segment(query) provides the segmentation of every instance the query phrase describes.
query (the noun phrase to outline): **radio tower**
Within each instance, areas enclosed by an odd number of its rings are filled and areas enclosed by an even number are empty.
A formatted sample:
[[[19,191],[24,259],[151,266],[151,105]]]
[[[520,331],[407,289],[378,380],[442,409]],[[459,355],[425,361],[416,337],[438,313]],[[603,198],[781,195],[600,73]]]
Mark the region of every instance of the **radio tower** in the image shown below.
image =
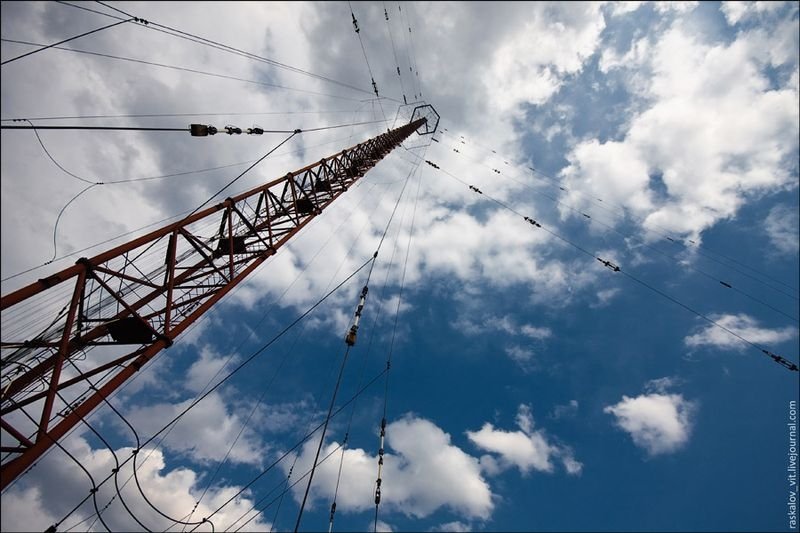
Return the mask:
[[[416,107],[409,123],[212,206],[93,257],[79,259],[74,265],[2,297],[0,311],[44,313],[45,329],[33,332],[3,328],[0,346],[3,352],[0,397],[0,423],[4,434],[0,472],[0,488],[5,488],[163,349],[171,347],[173,341],[376,164],[416,131],[422,135],[435,132],[439,115],[428,105]],[[73,362],[87,347],[108,346],[85,363],[80,371]],[[56,401],[68,388],[71,401],[63,410],[55,411]]]

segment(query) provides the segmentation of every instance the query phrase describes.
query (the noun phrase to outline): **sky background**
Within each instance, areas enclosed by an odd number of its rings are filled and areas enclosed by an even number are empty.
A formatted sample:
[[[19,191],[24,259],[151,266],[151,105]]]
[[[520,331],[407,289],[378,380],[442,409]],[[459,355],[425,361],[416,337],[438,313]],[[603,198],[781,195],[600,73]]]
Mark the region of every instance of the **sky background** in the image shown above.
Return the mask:
[[[27,118],[36,123],[184,128],[189,122],[289,130],[361,122],[375,123],[298,135],[235,184],[235,194],[406,122],[414,100],[433,105],[442,118],[435,137],[411,136],[110,400],[144,440],[372,256],[392,215],[372,276],[358,342],[350,355],[336,405],[341,405],[392,362],[387,386],[382,377],[332,420],[321,455],[336,451],[316,471],[301,530],[325,530],[341,460],[335,531],[373,531],[380,421],[387,406],[386,450],[378,528],[384,531],[789,531],[787,466],[789,401],[798,399],[798,378],[762,353],[570,245],[567,240],[772,352],[798,362],[798,91],[798,4],[789,2],[462,3],[354,2],[363,51],[347,3],[216,3],[120,2],[111,4],[129,13],[364,89],[359,91],[127,23],[68,43],[66,47],[208,72],[214,76],[53,48],[2,66],[2,119]],[[211,518],[217,531],[234,530],[255,515],[243,530],[293,529],[306,483],[276,497],[310,467],[319,435],[292,449],[325,415],[345,346],[343,340],[366,279],[363,271],[189,413],[138,467],[141,490],[162,513],[175,518],[208,516],[279,458],[286,456]],[[181,133],[41,131],[42,142],[66,173],[47,157],[32,131],[2,130],[2,294],[9,292],[196,207],[286,136],[281,135],[192,137]],[[60,450],[54,450],[2,495],[2,530],[41,530],[62,519],[92,488],[86,474]],[[53,2],[2,2],[2,61],[34,49],[8,40],[50,44],[113,22],[109,17]],[[83,426],[63,443],[95,478],[103,479],[137,444],[119,415],[103,406],[88,419],[109,445]],[[180,529],[150,508],[133,482],[121,490],[139,525],[115,498],[102,515],[111,530]],[[105,531],[89,500],[58,527]],[[183,113],[199,116],[46,120],[42,117]],[[55,221],[67,202],[88,185],[75,178],[108,182],[83,193],[64,210],[53,238]],[[100,508],[116,494],[110,482],[97,493]],[[382,98],[374,101],[367,60]],[[118,14],[101,4],[81,3],[102,13]],[[19,316],[5,312],[4,329]]]

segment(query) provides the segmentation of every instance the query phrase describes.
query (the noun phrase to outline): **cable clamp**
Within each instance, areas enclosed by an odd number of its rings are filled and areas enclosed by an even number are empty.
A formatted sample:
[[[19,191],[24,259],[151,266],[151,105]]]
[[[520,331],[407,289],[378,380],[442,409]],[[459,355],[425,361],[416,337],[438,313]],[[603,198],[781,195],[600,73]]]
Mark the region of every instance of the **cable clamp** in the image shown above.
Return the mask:
[[[524,220],[525,220],[532,225],[536,227],[542,227],[540,223],[539,223],[535,220],[526,216],[524,216]]]
[[[190,124],[190,132],[191,136],[202,136],[215,135],[218,130],[214,127],[209,125],[197,124]]]
[[[610,261],[604,260],[598,257],[595,258],[608,268],[615,272],[619,272],[620,268],[616,265]]]
[[[794,363],[779,355],[773,353],[765,349],[762,349],[762,352],[769,356],[776,362],[791,371],[798,371],[798,366]]]

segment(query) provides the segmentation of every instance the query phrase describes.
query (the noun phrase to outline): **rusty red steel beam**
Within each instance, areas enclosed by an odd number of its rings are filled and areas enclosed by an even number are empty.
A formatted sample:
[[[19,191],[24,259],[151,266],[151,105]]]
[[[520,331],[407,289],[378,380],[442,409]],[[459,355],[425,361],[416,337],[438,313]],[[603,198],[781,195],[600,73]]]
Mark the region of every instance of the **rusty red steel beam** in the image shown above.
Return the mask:
[[[359,148],[376,140],[372,139],[350,149],[323,159],[319,162],[305,167],[299,171],[290,174],[227,200],[207,210],[209,216],[227,206],[233,206],[236,199],[242,200],[257,194],[267,196],[267,203],[274,202],[291,218],[291,214],[274,194],[270,191],[270,187],[284,183],[291,177],[299,175],[301,171],[305,174],[317,167],[333,162],[331,172],[346,172],[349,167],[343,163],[345,156],[357,153]],[[105,252],[91,259],[79,261],[78,268],[82,264],[96,264],[103,259],[108,261],[164,236],[167,229],[171,232],[177,231],[187,236],[191,235],[185,228],[195,216],[186,219],[183,226],[175,228],[175,223],[150,233],[150,241],[140,242],[137,246],[132,248],[132,244],[122,245],[116,248],[117,252],[114,257],[108,257],[112,252]],[[15,380],[1,397],[7,398],[15,394],[40,377],[52,366],[56,356],[51,356],[30,371]],[[106,325],[102,324],[87,332],[84,332],[79,339],[73,339],[71,346],[74,351],[108,334]],[[202,279],[208,276],[201,268],[210,264],[205,259],[190,267],[173,279],[173,287],[188,281],[193,281],[196,273],[201,271],[197,279]],[[155,289],[129,306],[135,311],[147,305],[164,293],[163,289]],[[286,230],[276,231],[267,218],[255,227],[260,231],[267,228],[272,236],[285,234]],[[51,277],[62,279],[76,267],[71,267]],[[111,320],[118,320],[132,314],[124,309]],[[209,267],[223,275],[219,267],[211,262]],[[32,288],[40,284],[41,280],[27,287]],[[136,244],[142,238],[131,241]],[[339,194],[335,194],[329,201],[333,200]],[[224,221],[230,209],[223,216]],[[287,230],[292,232],[297,228]],[[172,302],[168,302],[168,309]]]
[[[75,265],[4,296],[0,301],[0,309],[7,309],[70,279],[77,278],[58,347],[56,352],[13,380],[2,393],[2,401],[13,405],[3,407],[3,429],[21,443],[22,453],[0,466],[0,489],[3,489],[149,361],[270,257],[379,161],[426,122],[421,119],[358,144],[285,176],[254,188],[91,258],[79,260]],[[130,353],[64,382],[59,381],[64,362],[81,348],[110,334],[109,325],[128,317],[139,317],[146,331],[158,334],[148,342],[113,341],[120,345],[134,344],[138,347]],[[171,239],[166,254],[163,286],[154,287],[152,281],[137,278],[105,265],[110,261],[122,257],[129,265],[128,253],[168,235]],[[36,399],[46,399],[33,443],[4,418],[20,404],[13,397],[38,379],[44,379],[49,374],[46,391],[35,394]],[[84,287],[90,280],[103,289],[123,308],[88,331],[80,332]],[[120,369],[78,404],[68,408],[60,421],[50,419],[56,393],[68,386],[76,385],[114,365]],[[204,244],[187,229],[189,225],[221,212],[218,248],[208,255],[196,243]],[[182,235],[203,259],[188,266],[179,265],[176,258],[177,240]],[[126,300],[135,290],[117,294],[108,281],[112,278],[151,290],[145,296]],[[261,244],[258,253],[237,251],[236,238],[258,238],[243,245]],[[138,311],[163,296],[163,308],[147,314],[146,321]],[[245,210],[254,211],[246,200],[258,197],[258,205],[249,220]],[[272,189],[283,185],[279,198]],[[97,318],[86,316],[86,322],[98,322]],[[34,402],[26,397],[23,406]],[[325,190],[319,183],[327,179]],[[219,266],[214,260],[224,260]]]

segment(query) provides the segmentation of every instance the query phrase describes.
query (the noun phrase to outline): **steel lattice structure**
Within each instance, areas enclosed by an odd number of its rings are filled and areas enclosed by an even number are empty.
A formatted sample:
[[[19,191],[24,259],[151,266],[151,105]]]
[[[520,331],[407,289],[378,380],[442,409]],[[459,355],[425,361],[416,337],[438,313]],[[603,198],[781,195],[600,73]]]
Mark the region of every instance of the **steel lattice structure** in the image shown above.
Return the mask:
[[[28,303],[51,309],[43,332],[19,332],[2,330],[2,387],[0,412],[3,435],[2,489],[33,464],[37,459],[163,349],[279,249],[287,241],[427,120],[422,118],[339,152],[311,165],[219,203],[92,258],[81,258],[75,265],[2,297],[0,308],[5,312]],[[74,360],[88,347],[115,346],[114,355],[86,362],[80,370]],[[54,414],[55,400],[69,389],[73,398],[63,410]],[[202,234],[212,228],[213,235],[204,238]],[[73,290],[55,293],[66,286]],[[15,446],[6,445],[12,438]]]

